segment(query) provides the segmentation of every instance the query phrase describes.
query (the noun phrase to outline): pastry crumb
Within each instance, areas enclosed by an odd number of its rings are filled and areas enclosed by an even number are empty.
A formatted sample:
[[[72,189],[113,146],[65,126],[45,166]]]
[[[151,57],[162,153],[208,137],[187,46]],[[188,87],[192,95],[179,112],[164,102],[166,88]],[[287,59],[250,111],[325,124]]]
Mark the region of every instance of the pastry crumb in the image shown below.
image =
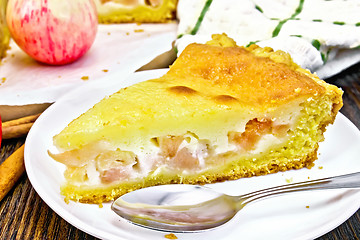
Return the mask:
[[[101,203],[98,204],[99,208],[103,208],[103,204]]]
[[[107,35],[111,35],[110,31],[109,33],[108,31]]]
[[[178,239],[176,235],[172,233],[168,234],[167,235],[166,233],[165,238],[170,239]]]
[[[101,70],[104,72],[108,72],[108,70],[106,69]]]
[[[89,80],[89,77],[88,76],[84,76],[80,78],[83,80]]]
[[[286,182],[289,183],[293,182],[293,178],[288,178],[290,179],[285,179]]]
[[[2,79],[1,77],[0,86],[5,83],[6,79],[6,77],[3,77]]]
[[[67,196],[66,198],[65,196],[64,201],[66,204],[69,204],[70,200]]]
[[[323,169],[323,166],[319,166],[318,169],[321,169],[319,170]]]
[[[309,208],[309,206],[306,206],[306,208]]]
[[[144,29],[135,29],[134,31],[135,33],[144,32]]]
[[[130,35],[130,33],[128,32],[126,32],[126,35]]]

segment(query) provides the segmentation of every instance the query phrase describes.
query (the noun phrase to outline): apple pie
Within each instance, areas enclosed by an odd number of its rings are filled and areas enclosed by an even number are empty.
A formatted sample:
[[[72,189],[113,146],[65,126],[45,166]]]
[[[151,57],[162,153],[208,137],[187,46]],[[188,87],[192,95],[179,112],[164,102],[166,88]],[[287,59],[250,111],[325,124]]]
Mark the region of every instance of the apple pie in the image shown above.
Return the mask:
[[[162,23],[171,21],[175,19],[177,3],[177,0],[94,0],[97,8],[100,23],[127,23],[131,22],[146,23]]]
[[[295,64],[287,53],[253,45],[247,48],[237,46],[233,40],[224,35],[214,35],[212,40],[205,44],[189,44],[164,76],[132,85],[106,97],[72,122],[52,139],[59,152],[49,153],[52,158],[66,166],[65,177],[66,181],[61,187],[61,192],[67,199],[89,203],[99,203],[112,200],[130,191],[149,186],[164,184],[203,184],[268,174],[286,170],[312,167],[317,157],[317,151],[327,125],[332,124],[342,104],[342,91],[320,79],[315,75]]]

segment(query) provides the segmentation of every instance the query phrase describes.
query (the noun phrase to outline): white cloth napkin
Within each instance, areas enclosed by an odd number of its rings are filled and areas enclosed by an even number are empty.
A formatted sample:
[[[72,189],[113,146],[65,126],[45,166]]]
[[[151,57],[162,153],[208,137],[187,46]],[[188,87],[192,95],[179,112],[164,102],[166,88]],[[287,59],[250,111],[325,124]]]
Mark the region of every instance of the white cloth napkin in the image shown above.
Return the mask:
[[[191,42],[204,43],[209,40],[214,33],[225,33],[236,41],[239,46],[246,46],[253,43],[263,47],[268,46],[276,50],[282,50],[289,53],[297,64],[314,72],[321,78],[326,78],[334,75],[360,61],[360,1],[354,0],[262,0],[179,0],[178,9],[179,26],[178,33],[179,38],[176,43],[179,53]],[[198,23],[199,29],[195,30]]]
[[[99,25],[98,32],[94,43],[89,52],[85,54],[82,58],[71,64],[62,66],[51,66],[38,63],[25,54],[14,42],[10,43],[11,48],[7,53],[7,57],[3,59],[0,68],[0,108],[2,105],[11,106],[17,106],[33,104],[50,103],[54,102],[70,90],[81,85],[89,81],[107,81],[106,75],[116,74],[123,76],[132,73],[161,54],[172,49],[172,44],[176,36],[177,23],[171,24],[144,24],[140,25],[134,24]]]

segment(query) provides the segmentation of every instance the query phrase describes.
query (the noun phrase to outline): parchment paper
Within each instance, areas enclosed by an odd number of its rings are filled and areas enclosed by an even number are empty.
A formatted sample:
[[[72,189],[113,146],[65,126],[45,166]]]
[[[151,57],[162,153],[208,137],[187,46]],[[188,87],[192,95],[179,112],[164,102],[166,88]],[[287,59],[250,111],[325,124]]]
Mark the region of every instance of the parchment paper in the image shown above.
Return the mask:
[[[11,49],[7,53],[0,66],[0,114],[5,120],[43,110],[45,107],[54,102],[65,93],[72,89],[80,86],[87,81],[106,81],[108,76],[115,73],[125,75],[130,74],[147,64],[160,55],[172,49],[172,43],[176,38],[177,23],[170,23],[168,24],[129,24],[99,25],[98,32],[94,43],[89,51],[82,58],[71,64],[60,66],[52,66],[39,63],[32,59],[25,53],[12,41],[10,44]],[[31,105],[31,111],[23,108],[25,107],[29,109]],[[155,63],[150,67],[156,67]]]

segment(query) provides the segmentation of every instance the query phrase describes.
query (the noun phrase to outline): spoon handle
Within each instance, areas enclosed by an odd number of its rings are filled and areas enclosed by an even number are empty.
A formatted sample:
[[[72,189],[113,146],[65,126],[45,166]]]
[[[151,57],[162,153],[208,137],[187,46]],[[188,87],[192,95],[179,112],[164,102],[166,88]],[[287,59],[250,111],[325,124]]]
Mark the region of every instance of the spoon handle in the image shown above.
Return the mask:
[[[251,202],[264,198],[272,196],[286,193],[302,191],[311,190],[336,189],[347,188],[360,188],[360,172],[354,173],[314,180],[296,183],[264,189],[247,194],[243,195],[237,197],[240,202],[242,206]]]

